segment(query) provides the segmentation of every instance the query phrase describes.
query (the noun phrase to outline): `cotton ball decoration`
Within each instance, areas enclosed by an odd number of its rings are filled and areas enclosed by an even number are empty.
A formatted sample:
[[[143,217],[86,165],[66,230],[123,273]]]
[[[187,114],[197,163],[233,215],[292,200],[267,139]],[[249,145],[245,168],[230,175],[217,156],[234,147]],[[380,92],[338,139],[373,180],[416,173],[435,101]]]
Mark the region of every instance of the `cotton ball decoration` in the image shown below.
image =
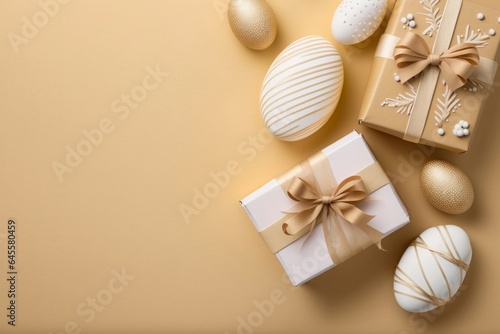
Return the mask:
[[[343,44],[350,45],[359,43],[370,37],[378,28],[384,19],[387,9],[387,0],[343,0],[336,10],[332,20],[331,29],[334,39]]]
[[[275,39],[277,32],[277,21],[270,5],[264,0],[231,0],[228,5],[228,9],[227,13],[230,26],[234,34],[243,45],[251,49],[257,50],[261,50],[265,49],[271,45]]]
[[[427,229],[418,236],[409,246],[401,258],[396,270],[394,278],[394,292],[397,303],[407,311],[415,313],[426,312],[447,304],[456,294],[462,284],[471,261],[472,255],[472,250],[469,238],[466,232],[458,226],[452,225],[442,225]]]
[[[260,97],[260,109],[261,115],[270,132],[278,138],[287,141],[294,141],[302,139],[312,134],[325,124],[332,114],[339,101],[343,85],[344,71],[341,57],[332,43],[320,36],[306,36],[292,43],[280,53],[271,65],[264,79]]]
[[[469,210],[473,203],[474,199],[474,192],[472,184],[470,180],[464,172],[456,166],[447,161],[439,160],[431,160],[425,164],[421,173],[421,187],[424,194],[429,203],[439,210],[449,214],[460,214]]]

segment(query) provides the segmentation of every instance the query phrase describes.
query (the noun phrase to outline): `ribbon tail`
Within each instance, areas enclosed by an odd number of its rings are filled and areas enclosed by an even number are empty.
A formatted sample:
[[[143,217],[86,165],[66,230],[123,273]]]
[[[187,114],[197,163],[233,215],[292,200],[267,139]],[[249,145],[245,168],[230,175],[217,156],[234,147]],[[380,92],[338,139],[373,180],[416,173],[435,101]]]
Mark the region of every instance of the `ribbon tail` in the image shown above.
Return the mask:
[[[321,209],[321,211],[312,222],[308,223],[306,226],[311,225],[309,232],[308,232],[303,241],[299,249],[301,249],[310,237],[314,229],[317,225],[318,224],[318,219],[322,219],[319,223],[322,223],[323,227],[323,229],[327,228],[328,220],[328,211],[327,207],[323,206]],[[325,234],[325,238],[326,244],[327,242],[327,248],[330,249],[328,240],[326,240],[327,235],[324,229]]]
[[[408,81],[421,73],[429,64],[430,63],[426,60],[421,60],[423,61],[416,62],[410,65],[403,67],[398,66],[399,70],[400,70],[398,74],[400,78],[402,84],[406,83]]]
[[[342,239],[342,233],[340,230],[340,226],[337,220],[336,213],[329,207],[325,210],[323,223],[322,221],[324,235],[327,248],[330,257],[335,265],[339,264],[344,261],[339,255],[335,248],[335,243],[333,239],[333,235],[335,234]],[[330,226],[328,218],[330,216],[334,223]],[[346,239],[344,243],[347,243]]]
[[[461,87],[467,82],[467,79],[455,73],[454,71],[448,62],[449,61],[443,60],[441,64],[439,66],[441,70],[441,72],[445,81],[448,85],[449,88],[452,92]]]
[[[312,222],[311,227],[309,231],[302,242],[299,248],[299,250],[302,250],[302,248],[307,241],[310,237],[313,231],[317,224],[317,218]]]
[[[361,230],[368,236],[372,243],[376,245],[379,250],[386,251],[383,247],[382,244],[382,240],[383,234],[379,231],[375,229],[370,226],[365,224],[360,226],[356,225]]]
[[[372,244],[376,244],[379,250],[384,250],[382,246],[381,241],[383,234],[379,231],[375,229],[368,225],[368,223],[374,216],[367,214],[363,211],[357,207],[349,203],[337,203],[334,205],[332,205],[332,209],[341,217],[348,222],[363,232],[370,240]]]
[[[322,206],[315,206],[315,207],[295,214],[288,219],[282,224],[282,228],[283,232],[287,235],[293,235],[308,227],[308,226],[312,224],[311,230],[314,228],[316,220],[322,210]]]
[[[370,220],[375,217],[366,213],[353,204],[345,202],[337,202],[330,205],[335,212],[344,219],[350,223],[358,227],[366,225]]]

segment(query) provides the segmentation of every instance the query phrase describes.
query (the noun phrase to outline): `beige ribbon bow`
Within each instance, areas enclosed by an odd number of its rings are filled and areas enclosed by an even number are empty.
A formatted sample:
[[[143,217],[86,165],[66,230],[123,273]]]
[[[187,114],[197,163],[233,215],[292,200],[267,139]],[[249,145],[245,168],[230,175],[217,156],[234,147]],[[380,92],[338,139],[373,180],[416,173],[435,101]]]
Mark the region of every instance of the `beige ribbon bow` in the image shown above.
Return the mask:
[[[367,197],[368,193],[360,176],[355,175],[346,179],[340,183],[331,195],[323,195],[318,192],[316,188],[306,181],[299,177],[295,177],[288,188],[287,193],[289,197],[298,202],[293,208],[286,213],[297,213],[282,224],[283,232],[288,235],[293,235],[310,226],[309,236],[319,221],[323,223],[325,234],[328,233],[328,217],[330,217],[338,227],[337,215],[347,222],[355,226],[367,235],[372,242],[376,244],[381,250],[381,233],[367,224],[374,216],[367,214],[357,207],[354,203],[362,201]],[[331,244],[331,238],[326,237],[327,246],[334,261],[342,260],[337,256],[333,250],[335,246]],[[346,244],[341,247],[349,247]]]
[[[479,55],[477,49],[474,44],[468,43],[462,43],[454,46],[441,54],[432,54],[429,49],[424,39],[415,33],[408,32],[401,40],[394,50],[394,56],[399,72],[399,76],[401,79],[401,83],[404,83],[424,70],[427,66],[431,65],[439,67],[448,86],[453,91],[461,87],[466,83],[468,78],[479,64]]]

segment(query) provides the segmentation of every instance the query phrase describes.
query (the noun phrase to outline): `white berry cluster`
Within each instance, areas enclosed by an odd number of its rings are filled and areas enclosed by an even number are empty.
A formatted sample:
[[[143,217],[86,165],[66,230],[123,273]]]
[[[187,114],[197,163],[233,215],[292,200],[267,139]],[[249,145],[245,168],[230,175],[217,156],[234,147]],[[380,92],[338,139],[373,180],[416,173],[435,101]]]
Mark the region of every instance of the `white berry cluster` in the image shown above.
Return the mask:
[[[455,125],[453,130],[453,134],[458,137],[463,137],[468,136],[470,132],[469,129],[469,124],[468,122],[464,120],[460,120],[460,122]]]
[[[409,29],[410,30],[416,27],[416,21],[414,20],[414,16],[412,13],[408,13],[406,17],[401,18],[401,22],[404,26],[403,27],[405,30],[408,25]]]

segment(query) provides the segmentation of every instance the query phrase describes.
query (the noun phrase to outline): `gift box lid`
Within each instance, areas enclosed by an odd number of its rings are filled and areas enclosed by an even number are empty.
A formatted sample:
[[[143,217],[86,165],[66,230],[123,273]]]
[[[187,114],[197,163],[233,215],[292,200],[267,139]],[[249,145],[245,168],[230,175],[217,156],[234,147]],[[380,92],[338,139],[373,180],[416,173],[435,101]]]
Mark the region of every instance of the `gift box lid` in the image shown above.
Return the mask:
[[[395,5],[385,31],[380,37],[368,79],[360,112],[359,122],[365,125],[411,142],[418,143],[459,153],[468,151],[475,135],[478,131],[480,118],[488,97],[494,90],[498,55],[500,48],[500,39],[497,33],[500,10],[498,3],[491,7],[485,6],[479,1],[452,0],[428,1],[398,0]],[[435,60],[422,67],[422,62],[417,64],[420,52],[427,56],[423,50],[427,48],[428,56]],[[413,12],[416,26],[412,28],[400,20]],[[477,18],[478,13],[488,13],[481,19]]]

